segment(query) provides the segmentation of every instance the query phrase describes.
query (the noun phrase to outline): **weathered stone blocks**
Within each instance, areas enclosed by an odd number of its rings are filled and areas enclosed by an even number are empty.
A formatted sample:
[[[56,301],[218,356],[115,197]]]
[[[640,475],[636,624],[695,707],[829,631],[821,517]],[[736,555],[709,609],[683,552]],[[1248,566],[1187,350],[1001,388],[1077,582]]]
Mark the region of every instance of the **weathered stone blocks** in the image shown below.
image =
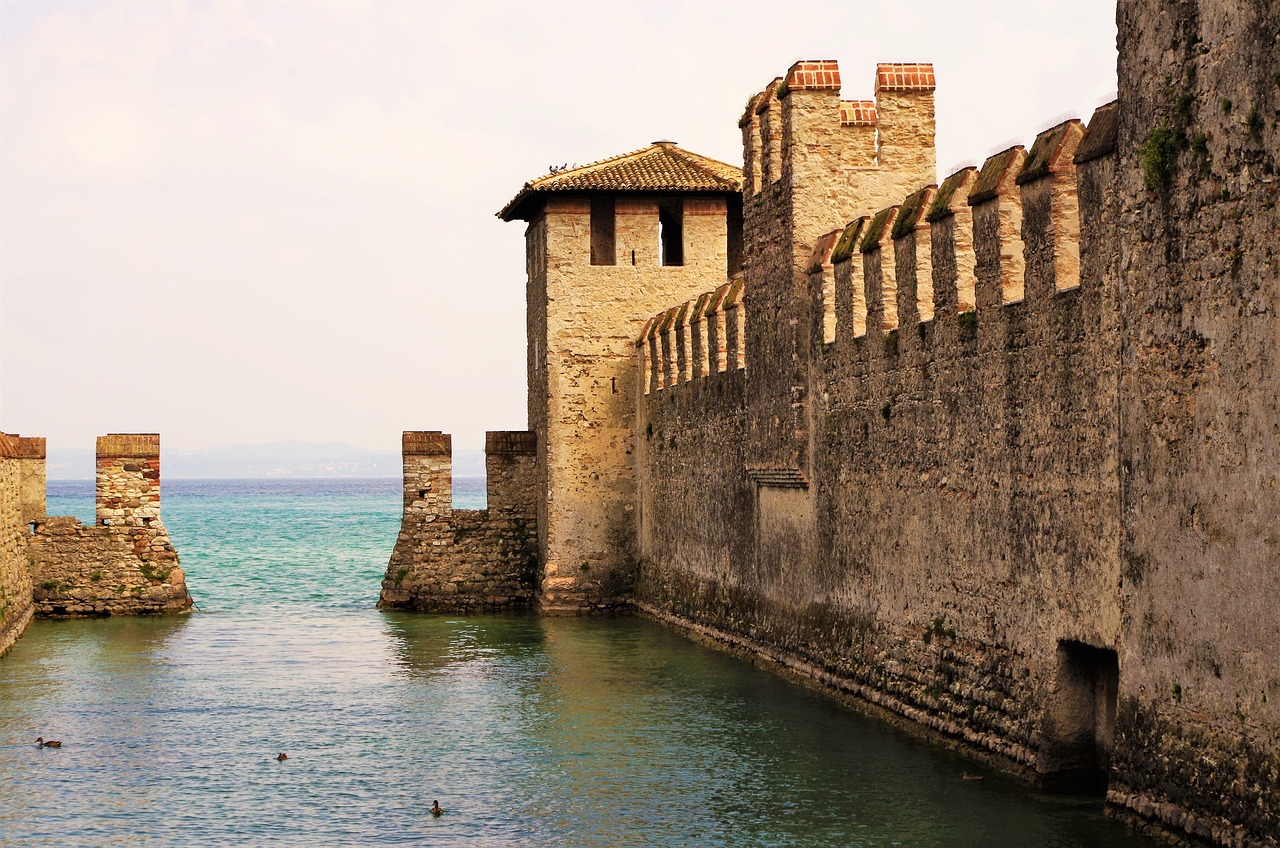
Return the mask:
[[[66,617],[183,612],[193,605],[177,555],[160,516],[160,454],[158,434],[113,434],[97,439],[95,525],[87,527],[71,517],[42,517],[32,522],[29,544],[34,603],[38,615],[50,617]]]
[[[491,432],[486,435],[487,506],[486,510],[455,510],[452,506],[451,436],[437,432],[406,431],[403,437],[404,479],[404,506],[401,529],[382,584],[379,606],[385,608],[459,612],[529,608],[537,593],[537,486],[535,480],[536,436],[530,432]]]

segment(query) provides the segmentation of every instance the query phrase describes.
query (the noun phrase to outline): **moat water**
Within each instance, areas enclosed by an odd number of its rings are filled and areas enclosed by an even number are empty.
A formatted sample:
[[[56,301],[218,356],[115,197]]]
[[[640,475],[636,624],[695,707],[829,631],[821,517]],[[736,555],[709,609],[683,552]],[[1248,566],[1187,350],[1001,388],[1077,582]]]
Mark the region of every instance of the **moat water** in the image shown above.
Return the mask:
[[[34,623],[0,665],[0,844],[40,846],[167,845],[820,846],[1156,846],[1103,815],[1101,799],[1050,797],[863,716],[733,657],[705,648],[646,620],[431,616],[379,612],[372,607],[400,518],[398,480],[373,481],[165,482],[164,514],[201,611],[182,617]],[[92,515],[91,484],[53,483],[49,513]],[[61,750],[35,748],[36,735],[63,740]],[[434,798],[447,810],[439,819],[427,812]]]

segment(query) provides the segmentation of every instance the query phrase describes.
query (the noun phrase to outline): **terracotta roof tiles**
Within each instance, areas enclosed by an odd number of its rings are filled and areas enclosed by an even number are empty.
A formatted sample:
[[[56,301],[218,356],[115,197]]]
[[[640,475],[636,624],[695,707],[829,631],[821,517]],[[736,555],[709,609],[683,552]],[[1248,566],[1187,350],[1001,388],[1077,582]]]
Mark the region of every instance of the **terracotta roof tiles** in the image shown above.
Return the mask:
[[[504,220],[523,218],[529,213],[529,202],[536,195],[547,192],[574,192],[597,191],[624,192],[689,192],[740,193],[742,185],[742,169],[681,149],[672,142],[660,141],[642,149],[589,164],[551,173],[526,183],[515,197],[497,214]]]

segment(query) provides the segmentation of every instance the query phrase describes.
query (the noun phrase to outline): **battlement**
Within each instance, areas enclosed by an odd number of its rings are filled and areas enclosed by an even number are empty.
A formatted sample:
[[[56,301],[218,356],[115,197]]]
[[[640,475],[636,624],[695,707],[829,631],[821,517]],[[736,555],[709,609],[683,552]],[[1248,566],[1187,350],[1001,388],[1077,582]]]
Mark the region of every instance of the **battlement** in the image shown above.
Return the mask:
[[[1077,168],[1086,168],[1115,149],[1115,102],[1097,109],[1087,130],[1079,120],[1068,120],[1040,133],[1027,154],[1020,145],[990,156],[980,170],[967,166],[948,176],[940,187],[926,186],[907,196],[901,203],[855,219],[841,230],[831,231],[818,240],[809,264],[815,307],[814,337],[823,343],[932,322],[936,318],[977,311],[977,318],[965,328],[981,327],[993,307],[1027,301],[1033,310],[1057,293],[1081,286],[1081,253],[1111,248],[1113,233],[1091,230],[1082,243],[1081,217],[1100,216],[1101,208],[1080,209]],[[894,350],[913,346],[924,333],[895,336]]]
[[[776,78],[750,99],[739,123],[743,136],[744,162],[744,197],[750,199],[798,166],[854,171],[915,172],[933,169],[934,72],[931,64],[907,63],[880,63],[875,71],[875,100],[840,100],[841,72],[836,60],[808,60],[795,62],[783,77]],[[824,146],[822,162],[808,162],[811,146],[818,141]],[[862,189],[854,178],[851,188],[858,194]]]
[[[158,434],[111,434],[97,438],[96,477],[96,522],[101,525],[149,527],[160,522],[160,442]]]
[[[452,505],[452,435],[438,431],[405,431],[402,436],[404,476],[404,502],[401,529],[385,575],[379,607],[462,611],[479,608],[524,607],[532,602],[536,583],[537,537],[536,434],[526,431],[491,431],[486,434],[487,509],[481,510],[455,510]]]
[[[644,395],[695,380],[745,368],[745,279],[739,277],[714,289],[659,313],[646,321],[635,343],[639,350]]]
[[[15,504],[18,510],[18,519],[21,524],[28,524],[45,514],[46,494],[46,439],[42,437],[25,437],[15,434],[0,433],[0,460],[10,460],[17,485]]]
[[[0,476],[7,476],[7,488],[16,488],[15,512],[5,512],[3,536],[20,527],[22,579],[0,573],[0,595],[11,594],[13,585],[25,585],[29,616],[68,617],[181,612],[193,606],[179,558],[160,519],[159,435],[153,434],[111,434],[97,438],[96,522],[87,526],[75,518],[46,516],[46,439],[39,437],[0,436]],[[9,550],[0,552],[0,561],[14,556],[12,538],[0,540]],[[0,631],[9,629],[8,641],[17,636],[7,622],[0,619]],[[0,562],[0,572],[12,567]],[[9,491],[2,500],[9,503]]]

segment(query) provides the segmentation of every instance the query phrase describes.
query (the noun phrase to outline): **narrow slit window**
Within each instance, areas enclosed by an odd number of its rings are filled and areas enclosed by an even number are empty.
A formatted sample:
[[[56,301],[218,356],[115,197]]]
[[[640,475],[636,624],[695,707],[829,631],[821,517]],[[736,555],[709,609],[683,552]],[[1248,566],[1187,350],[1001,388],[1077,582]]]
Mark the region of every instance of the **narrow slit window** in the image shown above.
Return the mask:
[[[610,197],[602,198],[592,198],[590,209],[591,249],[591,265],[616,265],[616,230],[614,198]]]
[[[683,205],[681,199],[664,200],[659,207],[659,219],[662,266],[682,266],[684,262],[683,239]]]

